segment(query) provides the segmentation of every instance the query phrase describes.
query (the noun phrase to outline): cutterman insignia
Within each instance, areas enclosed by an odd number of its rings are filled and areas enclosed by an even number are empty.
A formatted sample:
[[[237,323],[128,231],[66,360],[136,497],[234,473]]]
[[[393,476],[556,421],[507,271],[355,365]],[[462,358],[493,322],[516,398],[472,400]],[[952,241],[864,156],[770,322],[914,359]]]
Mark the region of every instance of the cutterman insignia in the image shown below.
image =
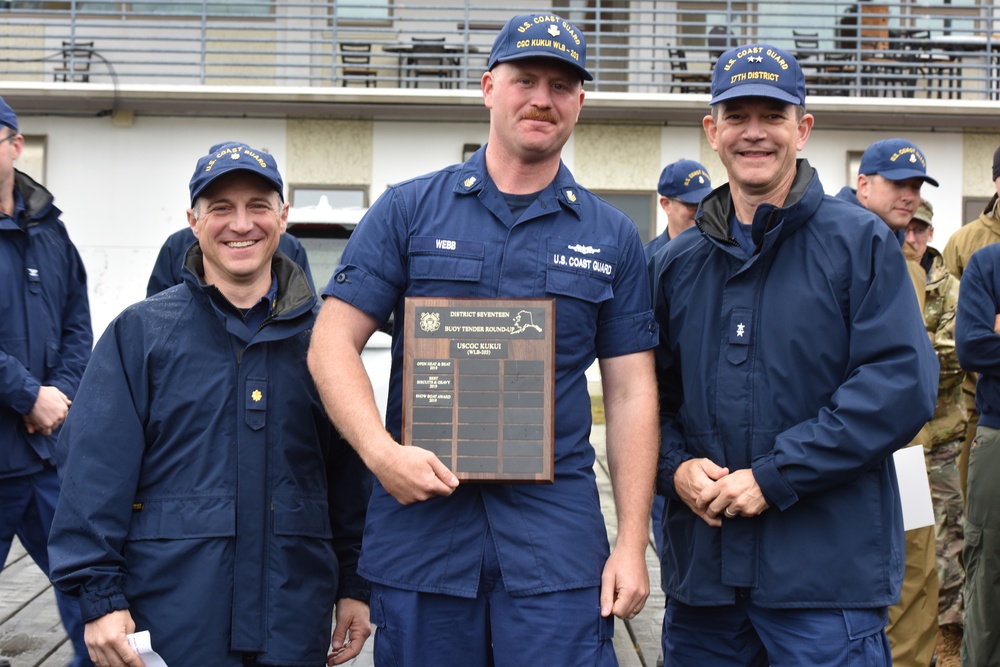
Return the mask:
[[[600,249],[589,246],[584,246],[578,244],[574,245],[567,246],[569,250],[572,250],[581,254],[587,255],[600,253]]]

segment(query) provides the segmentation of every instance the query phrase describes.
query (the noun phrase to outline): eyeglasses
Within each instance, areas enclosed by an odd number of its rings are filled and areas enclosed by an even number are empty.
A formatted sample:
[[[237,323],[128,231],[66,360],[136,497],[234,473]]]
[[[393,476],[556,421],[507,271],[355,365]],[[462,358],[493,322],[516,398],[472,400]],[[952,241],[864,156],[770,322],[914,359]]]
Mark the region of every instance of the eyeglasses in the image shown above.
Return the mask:
[[[16,133],[13,133],[2,139],[0,139],[0,145],[1,145],[6,142],[10,142],[13,143],[17,136],[20,136]]]
[[[909,234],[911,233],[915,236],[920,237],[928,235],[930,232],[931,228],[929,225],[921,224],[916,225],[908,225],[905,229],[905,233]]]

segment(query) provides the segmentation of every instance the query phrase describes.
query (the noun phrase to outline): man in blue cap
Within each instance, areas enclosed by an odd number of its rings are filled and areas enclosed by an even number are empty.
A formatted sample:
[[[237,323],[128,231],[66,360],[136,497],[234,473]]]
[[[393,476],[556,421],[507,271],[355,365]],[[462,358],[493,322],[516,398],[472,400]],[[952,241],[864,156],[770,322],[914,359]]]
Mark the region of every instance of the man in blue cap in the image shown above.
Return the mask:
[[[712,189],[710,177],[705,167],[696,161],[684,159],[669,164],[662,170],[657,189],[660,205],[667,217],[667,227],[662,233],[647,243],[644,248],[647,260],[651,257],[671,239],[694,225],[695,217],[699,203]]]
[[[308,362],[332,419],[377,477],[370,502],[360,572],[373,583],[372,621],[377,627],[374,650],[376,665],[615,665],[612,616],[631,619],[642,609],[649,591],[645,559],[656,452],[656,394],[651,350],[656,340],[641,240],[631,220],[581,186],[561,161],[561,152],[579,118],[587,79],[585,36],[576,26],[553,14],[527,14],[510,19],[497,36],[481,84],[490,119],[489,142],[466,162],[388,188],[358,224],[324,293],[326,298],[314,334]],[[431,451],[417,446],[401,447],[405,306],[408,297],[555,299],[554,484],[462,483]],[[585,370],[599,358],[607,417],[607,451],[618,516],[617,542],[610,552],[593,470],[595,451],[590,443],[591,407]],[[393,364],[384,428],[359,356],[366,339],[394,313]]]
[[[71,242],[51,194],[40,184],[13,166],[25,146],[14,110],[0,97],[0,292],[5,314],[0,327],[0,527],[0,564],[5,560],[15,535],[46,576],[50,571],[46,544],[59,492],[59,483],[55,466],[55,440],[73,402],[93,344],[85,269],[76,248]],[[72,666],[92,666],[84,641],[84,629],[77,600],[57,590],[56,600],[62,620],[75,650]]]
[[[126,634],[149,630],[152,646],[166,663],[217,666],[342,664],[355,658],[370,633],[367,584],[356,572],[370,482],[362,462],[330,425],[304,362],[318,304],[301,268],[276,249],[287,222],[288,206],[282,199],[282,180],[272,156],[241,143],[224,144],[198,161],[190,181],[188,221],[198,241],[185,252],[184,282],[128,308],[112,322],[98,343],[57,448],[66,473],[49,543],[54,583],[80,596],[88,649],[100,665],[142,665]],[[336,603],[336,623],[331,641],[332,614]]]
[[[933,413],[938,368],[895,238],[876,215],[826,195],[814,169],[796,154],[805,147],[815,120],[805,109],[805,76],[787,51],[762,43],[730,49],[718,61],[713,74],[711,112],[703,121],[706,136],[726,168],[729,180],[702,200],[696,233],[681,234],[654,258],[654,310],[660,329],[657,363],[661,418],[661,448],[657,490],[665,495],[663,564],[668,598],[663,634],[664,663],[674,667],[890,665],[891,655],[885,633],[887,607],[898,599],[903,563],[902,524],[892,453],[910,440]]]
[[[890,138],[874,142],[864,151],[859,167],[856,190],[845,186],[836,196],[840,199],[862,206],[880,217],[896,237],[901,247],[921,311],[925,308],[927,273],[920,264],[921,256],[916,247],[906,241],[906,229],[917,213],[921,200],[920,191],[925,182],[937,188],[938,182],[927,173],[927,160],[923,152],[910,141],[900,138]],[[900,600],[890,607],[887,632],[893,655],[893,664],[897,667],[922,667],[929,664],[934,655],[938,634],[939,583],[935,543],[935,529],[933,525],[907,530],[904,537],[906,560]],[[954,320],[950,318],[950,333],[946,336],[935,336],[934,341],[943,361],[954,356],[953,328]],[[925,446],[929,452],[932,442],[926,441],[927,433],[922,431],[919,441],[912,442],[910,446]],[[942,368],[946,374],[953,371],[949,368]]]

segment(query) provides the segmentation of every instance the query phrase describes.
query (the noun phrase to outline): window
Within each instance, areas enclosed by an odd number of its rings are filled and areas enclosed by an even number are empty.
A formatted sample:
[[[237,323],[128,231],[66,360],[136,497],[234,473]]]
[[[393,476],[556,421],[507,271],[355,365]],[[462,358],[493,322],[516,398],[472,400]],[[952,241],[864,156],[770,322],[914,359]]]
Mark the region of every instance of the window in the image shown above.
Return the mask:
[[[385,22],[391,19],[392,0],[343,0],[334,0],[333,7],[337,21],[356,22]]]
[[[594,190],[596,194],[629,216],[638,228],[643,244],[645,244],[655,236],[656,217],[655,212],[658,204],[656,196],[647,192],[598,191]]]
[[[326,204],[335,209],[344,208],[367,207],[367,188],[360,186],[330,186],[290,185],[289,202],[293,207],[316,206],[320,203],[321,197],[326,197]]]
[[[149,0],[133,2],[96,2],[85,0],[79,0],[75,2],[11,1],[0,3],[0,7],[10,10],[45,12],[73,12],[91,14],[111,14],[180,15],[199,16],[206,15],[230,15],[269,16],[275,4],[273,0],[188,0],[184,2],[158,2]]]

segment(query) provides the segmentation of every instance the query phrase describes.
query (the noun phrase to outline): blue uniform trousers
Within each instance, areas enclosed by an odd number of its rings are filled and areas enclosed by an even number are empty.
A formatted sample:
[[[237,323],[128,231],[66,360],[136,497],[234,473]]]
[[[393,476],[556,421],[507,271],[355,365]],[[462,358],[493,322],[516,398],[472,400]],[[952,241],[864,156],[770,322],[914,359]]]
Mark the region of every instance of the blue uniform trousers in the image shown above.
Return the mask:
[[[887,608],[867,609],[775,609],[759,607],[746,596],[740,596],[735,605],[696,607],[684,605],[673,599],[668,600],[664,621],[663,642],[664,664],[673,667],[840,667],[854,666],[878,667],[891,665],[891,652],[884,629],[887,621]]]
[[[613,646],[614,619],[600,617],[599,587],[517,597],[509,595],[505,589],[492,539],[487,538],[478,593],[475,598],[416,592],[373,583],[371,601],[371,621],[375,625],[374,660],[376,667],[438,667],[442,665],[461,665],[465,667],[523,667],[527,665],[583,665],[599,667],[617,667],[618,663]]]
[[[50,571],[47,547],[48,538],[59,493],[59,481],[54,467],[47,467],[35,474],[8,478],[0,478],[0,563],[5,562],[15,534],[28,553],[41,570],[48,576]],[[93,667],[84,640],[84,627],[77,599],[54,589],[58,609],[65,629],[74,647],[75,659],[69,664],[73,667]]]

